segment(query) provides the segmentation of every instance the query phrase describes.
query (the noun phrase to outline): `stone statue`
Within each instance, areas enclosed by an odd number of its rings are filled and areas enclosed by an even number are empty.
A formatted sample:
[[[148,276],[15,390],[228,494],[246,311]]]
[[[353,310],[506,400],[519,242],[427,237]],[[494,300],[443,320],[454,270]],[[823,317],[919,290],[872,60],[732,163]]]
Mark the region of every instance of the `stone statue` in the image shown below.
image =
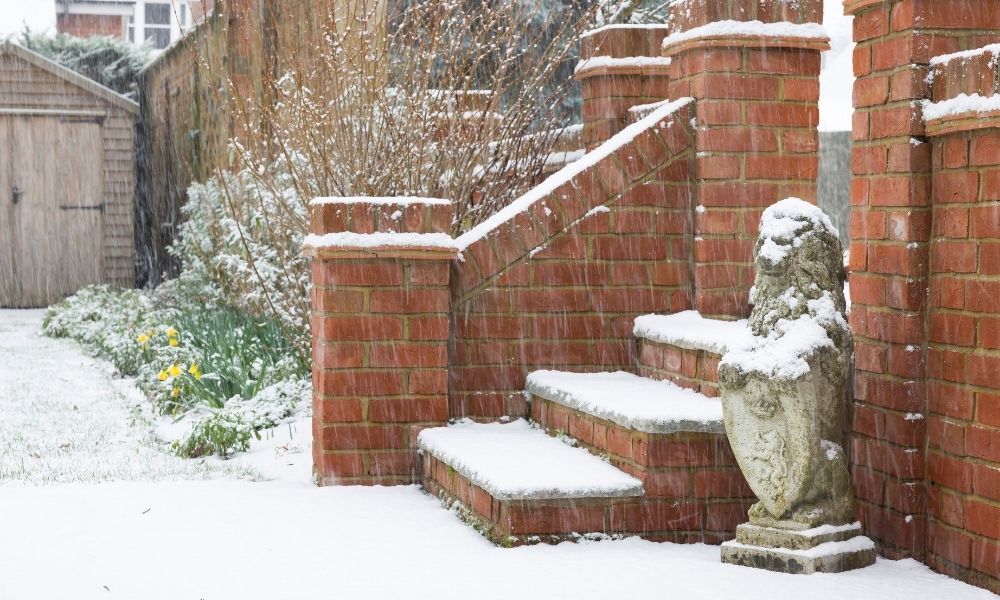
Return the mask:
[[[843,290],[845,278],[841,246],[836,230],[822,210],[801,200],[791,198],[776,203],[763,212],[755,254],[756,277],[750,298],[753,307],[749,323],[756,342],[748,348],[731,351],[719,363],[719,379],[726,431],[738,463],[759,501],[748,512],[758,543],[763,531],[778,530],[806,532],[821,525],[840,526],[854,521],[854,499],[844,446],[852,345]],[[802,541],[777,540],[772,546],[802,548]],[[833,542],[856,536],[859,529],[853,525]]]

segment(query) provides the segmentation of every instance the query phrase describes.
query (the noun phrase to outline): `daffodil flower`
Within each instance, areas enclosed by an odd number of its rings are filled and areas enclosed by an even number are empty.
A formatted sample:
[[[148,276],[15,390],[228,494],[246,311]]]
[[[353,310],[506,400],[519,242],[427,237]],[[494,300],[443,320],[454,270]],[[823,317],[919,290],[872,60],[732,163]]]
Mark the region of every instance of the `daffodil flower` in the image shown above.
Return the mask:
[[[171,338],[176,337],[178,332],[173,326],[169,327],[165,330],[166,335]]]
[[[170,347],[174,347],[178,346],[178,341],[175,337],[170,337],[168,343]]]
[[[202,375],[201,371],[198,365],[193,362],[188,370],[191,375],[197,380],[201,379]]]
[[[179,397],[180,393],[180,388],[176,386],[172,387],[171,395],[174,399],[175,398]]]
[[[167,371],[171,377],[179,377],[182,372],[180,368],[176,364],[172,364],[167,370]]]
[[[167,378],[168,380],[169,375],[166,370],[161,370],[158,375],[159,382],[160,381],[166,381]]]
[[[141,346],[142,345],[146,345],[149,340],[149,336],[148,336],[144,334],[140,334],[137,339]]]

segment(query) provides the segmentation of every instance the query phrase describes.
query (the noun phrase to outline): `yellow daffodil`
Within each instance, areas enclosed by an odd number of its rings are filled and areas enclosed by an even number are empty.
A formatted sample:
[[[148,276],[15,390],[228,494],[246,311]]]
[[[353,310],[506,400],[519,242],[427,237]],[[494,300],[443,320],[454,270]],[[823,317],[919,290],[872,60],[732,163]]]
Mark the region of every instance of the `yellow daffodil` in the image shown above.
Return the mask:
[[[176,364],[172,364],[167,370],[167,371],[171,377],[179,377],[182,372],[180,368]]]
[[[169,375],[166,370],[161,370],[158,375],[159,382],[160,381],[164,381],[168,379]]]
[[[174,399],[175,398],[179,397],[180,393],[180,388],[176,386],[172,388],[171,395]]]
[[[198,365],[193,362],[188,370],[191,375],[197,380],[201,379],[202,375],[201,371]]]
[[[178,341],[176,338],[170,337],[168,343],[170,347],[174,347],[178,346]]]
[[[141,346],[142,345],[146,345],[149,340],[149,336],[148,336],[144,334],[140,334],[137,339]]]
[[[178,332],[173,326],[169,327],[165,330],[166,335],[171,338],[176,337]]]

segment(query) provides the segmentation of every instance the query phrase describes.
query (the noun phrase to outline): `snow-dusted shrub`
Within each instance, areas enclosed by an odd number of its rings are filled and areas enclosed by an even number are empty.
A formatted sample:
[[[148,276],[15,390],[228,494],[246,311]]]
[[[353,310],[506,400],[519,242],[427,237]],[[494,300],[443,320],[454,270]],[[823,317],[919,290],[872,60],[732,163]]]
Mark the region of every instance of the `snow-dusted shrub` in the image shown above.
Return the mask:
[[[154,303],[149,292],[134,290],[117,291],[104,286],[93,286],[81,290],[74,295],[48,309],[43,320],[43,333],[51,337],[75,339],[96,354],[109,361],[123,374],[136,375],[144,361],[142,344],[138,340],[138,331],[151,328]]]
[[[173,447],[179,455],[192,458],[210,454],[225,456],[248,449],[251,438],[260,439],[260,431],[272,428],[289,421],[299,406],[308,406],[312,392],[311,382],[306,380],[280,382],[267,387],[250,399],[234,396],[217,409],[200,410],[193,417],[193,424],[188,435],[174,442]]]
[[[136,78],[150,58],[150,47],[146,45],[137,45],[127,41],[111,37],[78,37],[60,33],[56,35],[38,34],[25,31],[19,39],[21,45],[122,94],[132,93]]]
[[[287,419],[298,407],[308,411],[310,403],[301,401],[311,395],[308,359],[301,355],[279,325],[267,318],[255,318],[228,307],[205,305],[197,298],[183,294],[181,285],[172,282],[155,290],[113,290],[105,286],[87,287],[68,299],[47,309],[42,332],[52,337],[67,337],[77,340],[91,352],[112,362],[121,373],[135,376],[137,384],[158,411],[192,423],[190,433],[173,446],[183,456],[198,456],[212,451],[224,455],[243,450],[260,429],[271,428]]]
[[[300,249],[308,223],[307,201],[291,182],[291,171],[303,172],[304,165],[279,160],[263,174],[244,169],[234,174],[222,173],[206,182],[193,184],[188,191],[188,201],[182,208],[184,221],[170,252],[182,261],[182,271],[174,285],[203,304],[231,306],[246,314],[258,317],[272,317],[279,322],[294,345],[303,355],[309,351],[310,265]]]

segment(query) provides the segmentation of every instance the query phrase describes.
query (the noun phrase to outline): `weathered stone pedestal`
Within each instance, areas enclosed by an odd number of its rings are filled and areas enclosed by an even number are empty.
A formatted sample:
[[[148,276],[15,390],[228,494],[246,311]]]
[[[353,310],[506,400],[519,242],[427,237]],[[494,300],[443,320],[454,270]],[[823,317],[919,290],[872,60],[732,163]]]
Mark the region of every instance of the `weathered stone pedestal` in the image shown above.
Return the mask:
[[[722,562],[726,563],[794,574],[809,574],[817,572],[834,573],[866,567],[874,563],[876,558],[874,542],[861,534],[860,523],[838,526],[824,525],[810,529],[792,530],[766,527],[745,523],[738,526],[735,540],[723,543],[721,549]]]

